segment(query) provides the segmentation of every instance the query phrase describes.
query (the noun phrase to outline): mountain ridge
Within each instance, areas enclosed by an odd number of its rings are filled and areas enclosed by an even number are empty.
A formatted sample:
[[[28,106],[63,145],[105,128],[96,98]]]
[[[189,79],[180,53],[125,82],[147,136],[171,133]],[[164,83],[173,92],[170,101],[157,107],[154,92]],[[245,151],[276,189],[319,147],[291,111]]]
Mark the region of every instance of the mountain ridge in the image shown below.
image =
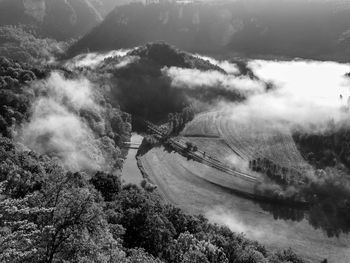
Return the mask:
[[[148,42],[162,40],[190,52],[211,53],[221,54],[236,53],[247,57],[261,55],[295,57],[300,57],[312,59],[340,59],[344,57],[349,60],[350,50],[348,46],[350,39],[349,29],[350,15],[350,10],[345,9],[341,12],[336,12],[332,5],[326,2],[316,6],[313,2],[291,2],[275,3],[270,9],[256,1],[249,1],[250,5],[241,1],[212,3],[196,2],[189,4],[185,4],[173,2],[156,3],[145,5],[141,3],[132,3],[117,7],[107,16],[103,22],[93,29],[69,49],[68,54],[73,55],[86,50],[95,51],[105,51],[142,45]]]

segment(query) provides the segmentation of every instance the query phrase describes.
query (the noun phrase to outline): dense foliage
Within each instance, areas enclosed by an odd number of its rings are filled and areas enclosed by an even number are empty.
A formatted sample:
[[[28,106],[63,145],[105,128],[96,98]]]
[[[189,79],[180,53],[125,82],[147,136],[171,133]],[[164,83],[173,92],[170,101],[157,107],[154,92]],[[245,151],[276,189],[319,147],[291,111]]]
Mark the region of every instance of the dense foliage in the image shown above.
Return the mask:
[[[1,106],[0,111],[0,133],[6,136],[13,136],[15,126],[20,124],[29,118],[30,100],[34,98],[28,87],[28,83],[34,80],[42,78],[46,75],[45,70],[31,67],[27,65],[14,62],[3,57],[0,57],[0,102]]]
[[[228,228],[210,224],[205,218],[187,215],[174,207],[164,204],[156,194],[145,191],[133,185],[122,186],[119,179],[108,174],[98,173],[89,182],[85,173],[70,173],[48,157],[39,156],[32,152],[24,151],[9,139],[0,138],[1,197],[0,206],[0,256],[1,262],[154,262],[215,262],[220,263],[233,262],[237,263],[252,262],[286,262],[299,263],[304,262],[290,250],[272,253],[256,242],[249,241],[241,235],[231,232]]]
[[[81,36],[95,26],[102,20],[102,16],[98,10],[97,5],[102,2],[98,0],[38,0],[34,1],[30,0],[4,0],[0,2],[0,26],[9,25],[19,25],[23,24],[32,26],[33,29],[39,36],[52,38],[60,41],[64,41]]]
[[[322,133],[309,133],[299,132],[294,134],[294,139],[299,149],[308,162],[314,166],[317,170],[314,175],[305,178],[308,182],[307,186],[302,188],[300,195],[303,195],[306,199],[315,204],[311,209],[310,218],[310,222],[316,226],[325,229],[329,236],[337,236],[342,232],[350,232],[350,183],[349,169],[350,167],[349,152],[350,154],[349,141],[350,136],[347,124],[340,124],[337,128],[332,121],[326,131]]]
[[[349,130],[347,126],[343,127],[336,127],[331,125],[328,130],[324,133],[297,133],[293,136],[300,150],[309,162],[318,168],[332,167],[338,164],[344,164],[349,170],[350,166],[350,134]]]
[[[56,40],[47,38],[44,39],[36,36],[33,29],[26,29],[22,26],[2,26],[0,29],[0,56],[4,56],[13,59],[24,62],[35,62],[39,63],[48,62],[58,56],[62,55],[70,43],[64,42],[57,42]]]

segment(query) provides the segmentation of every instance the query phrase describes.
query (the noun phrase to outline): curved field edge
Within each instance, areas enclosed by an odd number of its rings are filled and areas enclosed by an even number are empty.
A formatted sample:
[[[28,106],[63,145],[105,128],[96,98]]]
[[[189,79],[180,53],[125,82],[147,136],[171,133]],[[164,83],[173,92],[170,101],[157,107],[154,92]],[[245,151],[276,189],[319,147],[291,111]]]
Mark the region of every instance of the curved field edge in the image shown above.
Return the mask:
[[[259,158],[265,158],[280,166],[292,169],[304,170],[311,169],[311,166],[306,162],[297,148],[290,131],[285,127],[276,125],[263,120],[250,119],[242,121],[238,119],[231,113],[214,111],[198,114],[191,122],[187,124],[181,134],[189,140],[198,143],[198,138],[207,138],[207,140],[218,140],[207,136],[215,136],[225,142],[228,147],[243,160],[250,161]],[[209,146],[207,150],[216,151],[213,146]],[[225,154],[219,157],[226,158]],[[203,144],[204,148],[207,145]]]

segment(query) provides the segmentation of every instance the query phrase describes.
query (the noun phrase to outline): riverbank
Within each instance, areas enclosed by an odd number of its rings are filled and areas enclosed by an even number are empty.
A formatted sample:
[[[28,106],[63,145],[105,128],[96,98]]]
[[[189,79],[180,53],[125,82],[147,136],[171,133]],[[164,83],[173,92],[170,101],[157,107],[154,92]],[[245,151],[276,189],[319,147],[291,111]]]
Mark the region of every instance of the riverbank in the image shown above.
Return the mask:
[[[124,184],[131,184],[140,185],[140,184],[143,179],[142,173],[140,171],[136,163],[136,157],[138,150],[139,149],[128,149],[128,153],[123,166],[122,172],[122,176],[121,178]],[[130,140],[130,143],[134,145],[141,144],[143,137],[137,133],[133,133]]]

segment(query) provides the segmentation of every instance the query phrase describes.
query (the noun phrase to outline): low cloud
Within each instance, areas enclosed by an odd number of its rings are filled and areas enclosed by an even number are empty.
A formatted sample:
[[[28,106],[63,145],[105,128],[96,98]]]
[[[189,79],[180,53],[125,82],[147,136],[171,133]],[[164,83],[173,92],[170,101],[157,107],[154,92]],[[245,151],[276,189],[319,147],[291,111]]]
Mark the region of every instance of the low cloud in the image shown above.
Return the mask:
[[[254,119],[267,121],[271,124],[278,124],[292,128],[298,126],[305,129],[319,129],[321,130],[327,126],[328,122],[332,120],[337,123],[347,120],[349,116],[350,81],[344,77],[344,73],[350,69],[349,65],[330,62],[296,61],[285,62],[271,61],[253,61],[249,65],[257,76],[264,81],[270,81],[275,84],[276,89],[261,93],[254,93],[243,103],[228,105],[222,105],[223,110],[232,111],[231,118],[234,120],[250,120]]]
[[[205,213],[205,215],[211,222],[226,226],[232,231],[238,233],[242,233],[246,235],[250,238],[261,240],[264,238],[268,238],[272,232],[257,226],[249,225],[234,212],[230,211],[226,208],[222,206],[219,206],[212,209]]]
[[[247,77],[227,74],[224,74],[218,71],[203,71],[196,69],[190,69],[175,67],[166,67],[162,69],[162,73],[167,76],[171,78],[172,82],[172,86],[178,88],[184,88],[193,89],[203,87],[215,89],[223,88],[224,89],[239,92],[245,95],[253,93],[260,93],[264,91],[265,87],[264,83],[257,81],[251,79]]]
[[[71,80],[64,78],[61,74],[57,72],[53,72],[47,80],[42,82],[36,83],[35,90],[40,92],[60,103],[67,103],[71,105],[78,110],[82,108],[98,108],[94,100],[93,89],[91,82],[84,78],[80,78]]]
[[[245,96],[246,100],[233,102],[221,101],[212,106],[212,110],[224,115],[227,120],[242,124],[283,127],[283,129],[304,129],[305,131],[324,132],[329,125],[330,121],[343,126],[349,120],[350,94],[350,79],[345,77],[345,73],[350,71],[350,65],[331,62],[301,61],[273,61],[253,60],[248,65],[259,79],[253,79],[245,77],[221,73],[216,71],[201,71],[196,69],[170,68],[164,68],[163,73],[171,78],[173,87],[192,89],[200,87],[215,89],[223,88],[234,91],[238,91]],[[273,83],[274,89],[266,89],[266,83]]]
[[[34,103],[32,116],[30,121],[23,129],[22,135],[24,144],[33,150],[41,154],[46,154],[58,157],[66,167],[76,171],[83,170],[98,170],[104,162],[103,156],[96,143],[93,133],[89,127],[75,114],[62,105],[50,98],[40,98]]]
[[[99,107],[95,102],[92,84],[84,78],[72,80],[67,79],[58,72],[53,72],[48,79],[34,83],[32,87],[37,95],[37,99],[33,102],[29,122],[21,127],[18,139],[31,149],[41,154],[45,154],[58,157],[68,169],[77,171],[84,170],[88,171],[93,170],[99,170],[103,168],[105,162],[103,154],[99,148],[98,141],[94,133],[86,122],[79,114],[81,110],[90,110],[99,113]]]
[[[130,52],[130,49],[121,49],[119,50],[114,50],[107,53],[91,53],[83,54],[79,55],[68,61],[65,65],[67,67],[71,69],[82,67],[88,67],[93,69],[99,66],[106,58],[113,57],[126,57],[125,60],[121,60],[120,68],[122,65],[126,65],[127,61],[128,61],[132,60],[130,58],[125,56]]]

